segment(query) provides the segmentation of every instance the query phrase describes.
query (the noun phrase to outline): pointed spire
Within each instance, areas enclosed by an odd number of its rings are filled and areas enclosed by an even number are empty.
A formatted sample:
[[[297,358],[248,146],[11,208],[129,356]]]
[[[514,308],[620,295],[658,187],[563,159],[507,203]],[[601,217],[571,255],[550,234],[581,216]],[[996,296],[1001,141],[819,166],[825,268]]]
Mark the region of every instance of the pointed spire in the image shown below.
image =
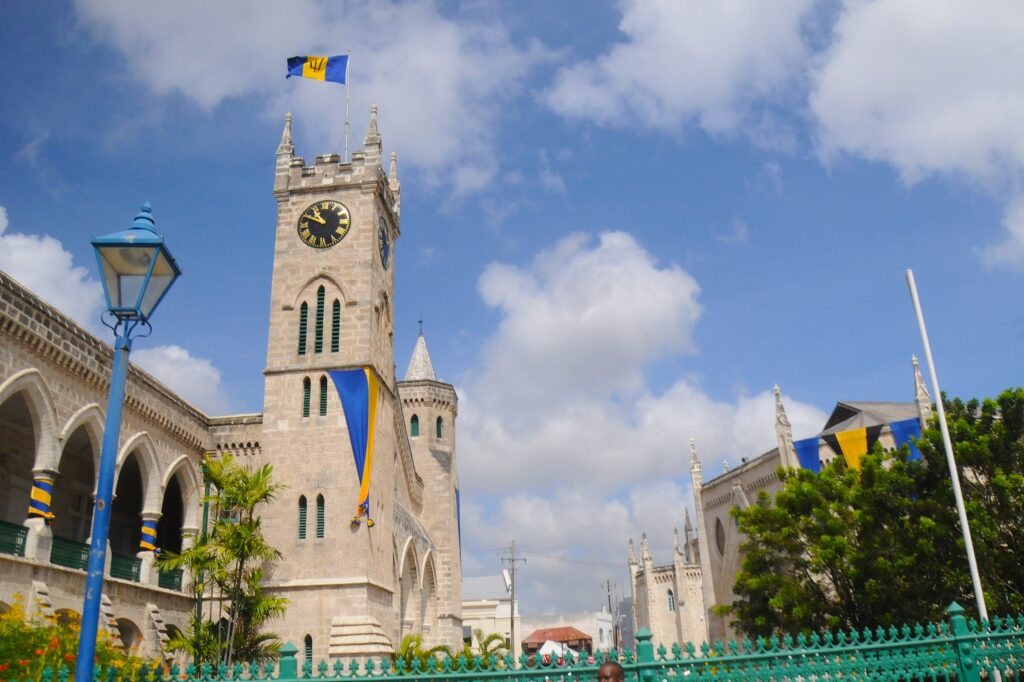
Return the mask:
[[[643,531],[641,541],[641,557],[644,562],[650,562],[652,559],[649,549],[648,540],[646,532]]]
[[[397,172],[397,153],[393,150],[390,155],[389,180],[394,184],[398,183]]]
[[[915,403],[917,407],[918,415],[922,430],[926,428],[932,414],[932,409],[931,398],[924,381],[916,356],[912,356],[912,363],[914,372],[915,388]]]
[[[415,347],[404,377],[404,381],[414,381],[425,380],[436,381],[437,379],[432,365],[423,334],[421,330],[416,342]]]
[[[376,103],[372,103],[371,108],[370,120],[367,133],[364,139],[364,150],[369,151],[374,147],[379,157],[381,147],[381,137],[378,131],[377,120],[377,115],[378,111]]]
[[[291,129],[292,125],[292,113],[287,111],[285,118],[285,123],[277,153],[278,155],[285,154],[291,156],[294,152]]]
[[[799,468],[799,463],[795,451],[795,447],[793,443],[792,428],[781,399],[781,391],[777,383],[773,388],[775,403],[775,427],[781,463],[785,468]]]
[[[629,553],[628,556],[628,563],[631,565],[635,565],[638,563],[637,556],[636,556],[634,543],[631,537],[628,542]]]
[[[729,464],[727,459],[723,459],[723,473],[729,473],[730,469]]]
[[[689,441],[691,452],[691,472],[697,471],[701,471],[701,466],[700,461],[697,454],[696,444],[695,438],[691,437]]]
[[[693,529],[689,512],[688,506],[685,510],[684,523],[684,531],[688,538]]]
[[[674,550],[676,554],[682,554],[682,545],[681,545],[679,532],[677,527],[673,527],[674,541]]]

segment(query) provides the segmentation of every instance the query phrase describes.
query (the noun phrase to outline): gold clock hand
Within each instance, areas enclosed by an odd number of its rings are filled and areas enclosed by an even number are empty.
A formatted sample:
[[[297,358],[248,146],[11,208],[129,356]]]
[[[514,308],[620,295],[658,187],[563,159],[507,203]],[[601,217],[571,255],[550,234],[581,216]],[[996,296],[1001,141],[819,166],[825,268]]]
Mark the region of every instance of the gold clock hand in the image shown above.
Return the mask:
[[[320,216],[319,210],[313,208],[313,212],[311,218],[322,224],[326,224],[326,220]]]

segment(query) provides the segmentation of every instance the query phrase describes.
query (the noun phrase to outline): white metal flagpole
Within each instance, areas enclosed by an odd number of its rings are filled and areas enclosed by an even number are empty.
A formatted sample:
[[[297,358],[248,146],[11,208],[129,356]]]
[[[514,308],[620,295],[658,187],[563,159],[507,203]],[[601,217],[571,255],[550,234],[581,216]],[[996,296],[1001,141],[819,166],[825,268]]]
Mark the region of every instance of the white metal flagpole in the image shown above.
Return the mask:
[[[941,392],[933,359],[912,269],[906,269],[906,278],[915,310],[936,401],[937,413],[951,479],[970,570],[976,602],[980,618],[984,621],[988,621],[988,616],[979,573],[958,474],[944,409]]]
[[[343,163],[349,163],[349,129],[350,125],[349,114],[349,103],[350,77],[351,50],[347,52],[348,58],[346,62],[345,93],[346,93],[345,108],[344,137],[344,156]]]

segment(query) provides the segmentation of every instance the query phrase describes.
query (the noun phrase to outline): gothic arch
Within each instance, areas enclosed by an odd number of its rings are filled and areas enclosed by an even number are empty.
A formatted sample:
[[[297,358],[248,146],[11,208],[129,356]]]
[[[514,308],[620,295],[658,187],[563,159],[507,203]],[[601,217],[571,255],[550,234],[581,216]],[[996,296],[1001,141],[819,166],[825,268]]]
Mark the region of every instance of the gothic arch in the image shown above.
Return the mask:
[[[436,588],[436,573],[432,573],[435,567],[434,551],[432,549],[428,549],[425,553],[423,558],[419,565],[419,570],[420,586],[422,590],[426,586],[425,582],[428,566],[431,570],[435,583],[434,587]]]
[[[99,472],[103,436],[105,424],[105,416],[100,407],[97,403],[91,403],[79,409],[68,419],[59,435],[60,444],[66,444],[68,438],[72,436],[79,427],[84,427],[93,450],[95,471]]]
[[[403,545],[398,566],[398,572],[399,576],[403,575],[406,567],[406,561],[410,554],[412,555],[412,571],[418,571],[418,562],[415,545],[414,538],[410,535],[403,544]]]
[[[183,503],[185,511],[183,528],[197,529],[199,522],[198,518],[200,485],[199,478],[194,465],[189,455],[182,455],[168,467],[161,484],[162,497],[166,492],[173,477],[178,475],[183,495]]]
[[[307,299],[309,290],[314,292],[313,300],[315,298],[316,285],[319,283],[329,283],[340,298],[344,307],[348,300],[345,291],[340,282],[327,273],[317,273],[305,281],[296,291],[296,295],[286,309],[293,310],[299,306],[302,301]]]
[[[116,459],[116,470],[114,484],[114,490],[116,491],[122,467],[130,454],[135,453],[139,467],[143,485],[143,512],[159,512],[162,500],[161,496],[163,488],[161,482],[159,465],[155,447],[148,432],[142,431],[129,438],[122,447]]]
[[[436,569],[433,552],[428,551],[422,564],[420,579],[419,619],[421,632],[426,633],[433,631],[438,612],[437,603],[438,598]],[[431,643],[437,635],[430,638]]]
[[[42,470],[55,471],[59,465],[60,452],[56,441],[56,413],[52,394],[41,372],[34,368],[20,371],[9,378],[0,385],[0,406],[16,394],[22,393],[32,421],[36,449],[33,470],[38,471]]]

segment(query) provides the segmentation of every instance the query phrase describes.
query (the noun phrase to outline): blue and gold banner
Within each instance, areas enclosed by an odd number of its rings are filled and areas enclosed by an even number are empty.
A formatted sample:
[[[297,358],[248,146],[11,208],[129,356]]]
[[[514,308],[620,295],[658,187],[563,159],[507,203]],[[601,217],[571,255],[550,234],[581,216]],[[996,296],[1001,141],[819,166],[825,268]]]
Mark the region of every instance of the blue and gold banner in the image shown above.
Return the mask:
[[[819,450],[819,437],[814,437],[805,439],[794,442],[798,460],[802,468],[808,469],[819,473],[821,469],[821,464]]]
[[[911,460],[917,460],[921,459],[921,454],[916,445],[915,440],[921,438],[922,434],[920,423],[916,417],[910,419],[894,422],[890,424],[896,447],[898,448],[905,444],[909,446]]]
[[[156,551],[156,546],[157,530],[158,520],[145,519],[142,521],[141,536],[139,546],[141,551]]]
[[[288,58],[287,63],[288,70],[286,78],[296,76],[318,80],[335,82],[345,84],[347,80],[348,55],[340,56],[299,56]]]
[[[344,412],[360,485],[356,515],[351,519],[352,525],[359,525],[362,516],[366,517],[368,527],[372,527],[373,522],[370,516],[369,492],[372,472],[373,446],[379,387],[377,378],[369,367],[351,370],[337,370],[328,372],[338,392]]]
[[[38,476],[34,479],[30,497],[30,502],[28,510],[29,516],[35,516],[43,518],[49,521],[53,519],[55,515],[50,511],[52,500],[54,479],[42,476]]]

